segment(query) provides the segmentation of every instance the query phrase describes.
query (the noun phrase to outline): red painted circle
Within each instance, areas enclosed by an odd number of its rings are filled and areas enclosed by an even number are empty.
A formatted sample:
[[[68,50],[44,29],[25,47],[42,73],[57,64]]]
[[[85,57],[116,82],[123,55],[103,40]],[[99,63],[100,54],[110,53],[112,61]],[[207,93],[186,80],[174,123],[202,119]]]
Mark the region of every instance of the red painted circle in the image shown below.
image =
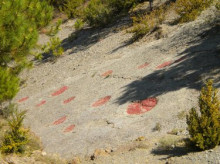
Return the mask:
[[[47,101],[43,100],[38,104],[35,106],[39,107],[45,104],[46,102]]]
[[[160,69],[171,65],[172,63],[172,61],[169,61],[165,62],[162,64],[158,66],[157,65],[157,69]]]
[[[97,107],[103,105],[108,102],[111,98],[111,96],[107,96],[105,97],[100,99],[91,105],[94,107]]]
[[[112,74],[113,72],[114,71],[110,70],[106,72],[101,75],[102,77],[106,77]]]
[[[25,101],[30,97],[25,97],[23,98],[22,98],[19,100],[17,101],[20,103]]]
[[[136,114],[136,115],[145,113],[145,112],[149,111],[156,106],[157,102],[157,99],[155,98],[149,98],[147,99],[140,101],[142,102],[134,103],[130,104],[127,109],[127,113],[131,115]]]
[[[133,103],[129,105],[127,109],[127,113],[131,115],[134,114],[141,114],[142,113],[141,108],[141,104],[139,103]]]
[[[64,122],[67,118],[67,116],[64,116],[54,122],[53,125],[58,125]]]
[[[150,63],[145,63],[143,64],[139,66],[138,65],[138,69],[142,69],[148,66],[149,64]]]
[[[67,90],[69,88],[66,86],[63,87],[53,93],[52,92],[52,96],[57,96],[61,94]]]
[[[74,95],[73,97],[71,97],[63,101],[64,104],[66,104],[74,100],[75,99]]]
[[[75,127],[74,123],[73,125],[68,126],[64,131],[64,132],[68,132],[72,131]]]
[[[141,103],[142,106],[152,107],[156,106],[157,102],[157,99],[155,98],[147,98],[149,99],[142,100]]]

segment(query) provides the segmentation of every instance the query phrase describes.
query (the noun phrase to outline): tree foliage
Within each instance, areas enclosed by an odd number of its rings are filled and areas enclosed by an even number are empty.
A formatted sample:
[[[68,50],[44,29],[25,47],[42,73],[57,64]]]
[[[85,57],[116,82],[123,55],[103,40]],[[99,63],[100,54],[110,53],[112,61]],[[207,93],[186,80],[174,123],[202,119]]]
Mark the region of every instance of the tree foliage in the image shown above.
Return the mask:
[[[219,145],[220,141],[220,110],[219,112],[220,107],[220,103],[217,96],[217,89],[213,88],[213,82],[214,81],[210,80],[206,83],[206,86],[202,88],[201,93],[199,99],[199,108],[200,112],[198,113],[195,108],[191,108],[189,115],[187,116],[187,120],[188,128],[190,136],[190,139],[195,146],[196,147],[203,150],[213,148],[218,145]]]
[[[16,65],[25,62],[27,56],[36,43],[38,38],[38,30],[44,26],[48,24],[52,17],[53,8],[49,6],[46,1],[32,0],[15,0],[11,1],[5,0],[0,0],[0,18],[1,16],[0,23],[0,67],[7,67],[11,61],[15,61]]]
[[[14,75],[7,69],[0,67],[0,104],[4,101],[12,99],[16,94],[19,90],[19,78]]]

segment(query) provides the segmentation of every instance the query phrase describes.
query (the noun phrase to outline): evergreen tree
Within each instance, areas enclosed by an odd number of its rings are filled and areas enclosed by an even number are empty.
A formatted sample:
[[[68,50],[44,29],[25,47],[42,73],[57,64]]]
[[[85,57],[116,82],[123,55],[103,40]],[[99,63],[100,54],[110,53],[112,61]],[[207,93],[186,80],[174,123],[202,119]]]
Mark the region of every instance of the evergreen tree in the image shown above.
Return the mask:
[[[197,112],[195,108],[192,108],[188,116],[187,115],[187,120],[188,128],[190,136],[190,139],[194,145],[198,148],[203,150],[213,148],[218,145],[219,145],[220,141],[220,104],[217,95],[217,89],[213,88],[213,82],[214,81],[210,80],[206,83],[206,87],[203,87],[199,98],[199,105],[200,113]]]
[[[24,63],[28,54],[29,54],[31,48],[33,48],[37,41],[38,37],[38,30],[44,26],[48,24],[52,17],[53,8],[49,6],[46,1],[34,0],[0,0],[0,58],[0,67],[7,67],[10,62],[13,61],[18,65]]]
[[[0,66],[0,106],[2,102],[8,100],[12,99],[15,96],[19,89],[19,79],[17,77],[10,73],[10,71],[4,68],[1,68]],[[1,107],[0,109],[1,111]]]

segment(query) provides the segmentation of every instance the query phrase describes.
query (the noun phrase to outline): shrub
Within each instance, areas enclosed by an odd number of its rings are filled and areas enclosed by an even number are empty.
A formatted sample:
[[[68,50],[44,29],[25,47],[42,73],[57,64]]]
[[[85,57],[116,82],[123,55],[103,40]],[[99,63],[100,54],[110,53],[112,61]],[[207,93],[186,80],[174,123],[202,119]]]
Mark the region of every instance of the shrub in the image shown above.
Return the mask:
[[[190,139],[192,143],[195,147],[200,149],[203,150],[213,148],[220,143],[220,114],[219,110],[220,108],[220,104],[217,95],[217,89],[213,88],[213,82],[212,80],[208,80],[205,87],[202,88],[201,93],[199,99],[199,108],[200,112],[198,113],[195,108],[191,109],[189,114],[187,117],[188,130],[190,135]]]
[[[0,67],[0,106],[2,102],[8,100],[12,99],[16,94],[19,90],[19,78],[17,77],[8,70],[8,69]]]
[[[74,25],[74,26],[76,30],[81,30],[83,28],[84,24],[84,23],[81,19],[77,19]]]
[[[176,11],[180,16],[179,22],[184,23],[182,22],[187,22],[195,20],[197,16],[199,16],[202,11],[209,7],[213,0],[177,0],[176,5]]]
[[[136,40],[141,38],[148,33],[149,33],[157,29],[160,24],[161,24],[164,19],[164,16],[166,9],[167,11],[166,6],[161,6],[161,7],[152,11],[151,13],[141,17],[132,17],[134,26],[129,32],[134,33],[133,38],[133,40]]]
[[[60,27],[62,23],[62,21],[60,18],[56,23],[56,25],[55,26],[51,26],[51,27],[48,33],[47,34],[47,35],[52,36],[56,35],[59,31],[61,28]]]
[[[38,35],[38,29],[39,29],[48,24],[52,17],[52,13],[53,9],[49,6],[47,2],[43,1],[35,0],[15,0],[11,1],[0,1],[0,17],[3,19],[0,19],[0,50],[1,54],[0,55],[0,66],[7,67],[9,62],[14,61],[19,65],[20,63],[25,63],[26,58],[32,48],[33,48],[37,41]],[[22,64],[21,65],[26,66]]]
[[[83,17],[84,21],[85,21],[91,26],[104,26],[109,23],[112,19],[111,15],[112,13],[112,9],[109,7],[107,2],[106,1],[98,0],[90,0],[88,4],[83,13]]]
[[[8,122],[10,129],[11,130],[7,131],[4,137],[3,142],[1,148],[1,152],[6,154],[13,153],[23,153],[25,150],[25,146],[28,142],[28,137],[27,135],[28,131],[22,128],[23,120],[24,120],[26,111],[21,112],[20,113],[16,107],[11,117],[8,121]]]
[[[63,9],[64,13],[66,13],[69,18],[73,18],[81,15],[82,13],[82,11],[84,0],[66,0],[65,2],[64,0]]]
[[[48,42],[49,51],[51,51],[54,57],[58,57],[62,55],[63,55],[63,51],[64,51],[62,46],[61,45],[61,41],[58,37],[54,37],[50,39],[50,42]]]
[[[161,125],[160,123],[156,123],[155,128],[154,126],[153,131],[161,131],[162,126]]]
[[[179,145],[182,145],[183,143],[183,139],[179,137],[173,136],[166,136],[168,137],[163,137],[163,138],[159,140],[159,144],[158,149],[163,150],[170,150],[174,148]]]

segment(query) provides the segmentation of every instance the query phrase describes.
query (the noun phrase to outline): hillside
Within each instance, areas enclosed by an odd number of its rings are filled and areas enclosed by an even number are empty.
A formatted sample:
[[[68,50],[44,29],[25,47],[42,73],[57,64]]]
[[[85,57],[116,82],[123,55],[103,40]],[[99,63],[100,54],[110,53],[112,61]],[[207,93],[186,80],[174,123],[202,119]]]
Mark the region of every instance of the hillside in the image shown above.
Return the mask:
[[[21,77],[26,81],[13,101],[18,103],[20,109],[28,110],[24,125],[28,127],[40,138],[47,153],[56,153],[67,159],[75,159],[76,164],[80,159],[81,163],[198,163],[219,163],[220,151],[219,147],[213,150],[201,152],[192,152],[183,147],[174,145],[172,150],[157,150],[161,138],[187,138],[186,121],[184,116],[192,107],[197,106],[199,92],[205,81],[210,78],[214,79],[215,88],[220,88],[220,13],[215,7],[211,7],[206,10],[193,22],[175,25],[170,25],[171,13],[165,17],[166,21],[160,26],[160,30],[152,33],[135,42],[131,42],[132,34],[126,32],[131,20],[127,17],[123,17],[113,24],[101,29],[85,28],[79,32],[75,39],[70,39],[69,35],[75,36],[76,31],[73,27],[75,20],[71,19],[62,24],[57,36],[62,39],[62,45],[65,54],[55,62],[50,62],[48,57],[40,62],[36,61],[33,69],[22,72]],[[50,40],[47,35],[41,34],[38,43],[43,44]],[[157,124],[161,126],[159,130],[154,130]],[[176,129],[176,135],[168,134]]]

